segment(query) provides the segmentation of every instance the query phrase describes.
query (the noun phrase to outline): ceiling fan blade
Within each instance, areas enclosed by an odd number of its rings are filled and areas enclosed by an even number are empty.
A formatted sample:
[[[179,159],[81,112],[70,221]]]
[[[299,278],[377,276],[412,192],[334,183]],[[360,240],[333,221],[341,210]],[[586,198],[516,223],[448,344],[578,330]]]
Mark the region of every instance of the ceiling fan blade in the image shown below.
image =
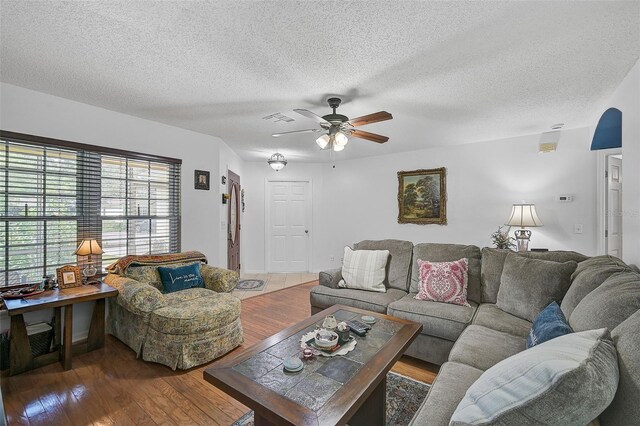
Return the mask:
[[[306,129],[304,130],[300,130],[285,132],[272,134],[273,137],[277,137],[290,134],[303,133],[319,132],[323,130],[321,129]]]
[[[308,110],[304,109],[296,109],[292,110],[321,124],[331,125],[330,124],[332,123],[330,123],[320,116]]]
[[[393,117],[391,114],[385,111],[380,111],[375,113],[359,117],[349,120],[352,126],[356,127],[392,119]]]
[[[386,142],[390,139],[388,137],[377,134],[364,131],[360,130],[354,130],[351,132],[351,136],[376,142],[381,144]]]

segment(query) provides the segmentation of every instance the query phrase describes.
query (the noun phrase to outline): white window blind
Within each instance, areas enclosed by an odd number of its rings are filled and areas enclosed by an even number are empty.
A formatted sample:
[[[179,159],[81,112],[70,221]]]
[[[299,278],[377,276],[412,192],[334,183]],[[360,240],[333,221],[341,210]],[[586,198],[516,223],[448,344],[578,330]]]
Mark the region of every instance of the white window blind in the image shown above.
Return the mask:
[[[94,257],[102,267],[127,254],[167,253],[180,251],[180,161],[120,151],[2,131],[0,141],[0,287],[39,282],[43,275],[54,274],[57,267],[67,264],[82,264],[86,259],[72,254],[82,239],[97,239],[105,253]]]

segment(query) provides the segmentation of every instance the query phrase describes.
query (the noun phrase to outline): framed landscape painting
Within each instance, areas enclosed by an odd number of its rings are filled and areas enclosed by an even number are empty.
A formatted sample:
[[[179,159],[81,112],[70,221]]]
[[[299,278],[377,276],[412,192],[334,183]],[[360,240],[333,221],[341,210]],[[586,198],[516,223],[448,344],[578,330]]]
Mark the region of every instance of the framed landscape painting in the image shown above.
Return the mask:
[[[446,208],[446,170],[444,167],[435,169],[425,169],[410,171],[402,171],[398,172],[399,189],[398,190],[398,207],[399,211],[398,218],[398,223],[431,224],[447,225]]]

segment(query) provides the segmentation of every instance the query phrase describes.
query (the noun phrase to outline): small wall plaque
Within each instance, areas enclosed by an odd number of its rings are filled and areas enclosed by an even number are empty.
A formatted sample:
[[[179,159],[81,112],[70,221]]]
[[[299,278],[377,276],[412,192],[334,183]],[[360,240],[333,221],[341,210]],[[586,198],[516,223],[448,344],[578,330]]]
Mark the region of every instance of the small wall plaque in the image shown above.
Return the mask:
[[[210,190],[210,171],[194,170],[194,188],[197,190]]]

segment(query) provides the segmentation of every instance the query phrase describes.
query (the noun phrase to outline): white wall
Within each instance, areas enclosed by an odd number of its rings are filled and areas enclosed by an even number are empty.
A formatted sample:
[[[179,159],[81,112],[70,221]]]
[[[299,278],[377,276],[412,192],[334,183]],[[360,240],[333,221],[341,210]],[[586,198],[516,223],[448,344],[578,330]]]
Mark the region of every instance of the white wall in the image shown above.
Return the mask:
[[[182,159],[182,248],[201,251],[207,255],[211,264],[226,266],[226,245],[224,255],[221,251],[227,234],[221,231],[220,172],[222,165],[231,164],[240,169],[241,162],[221,139],[80,103],[3,83],[0,86],[0,128],[4,130],[140,152]],[[74,334],[78,339],[87,335],[90,305],[79,307],[74,318]],[[211,171],[211,191],[194,190],[193,175],[195,169]],[[5,328],[4,322],[0,327]]]
[[[623,214],[622,218],[623,240],[623,258],[626,262],[640,266],[640,60],[630,71],[608,102],[598,113],[594,120],[593,131],[600,116],[607,108],[614,107],[622,111],[623,192],[622,205]]]
[[[314,178],[314,212],[313,271],[340,266],[343,247],[363,239],[397,238],[420,242],[439,242],[490,245],[490,234],[505,222],[513,202],[534,202],[544,227],[533,229],[531,247],[574,250],[593,256],[596,251],[596,214],[595,195],[596,159],[589,150],[589,129],[563,130],[557,152],[538,155],[538,135],[410,152],[338,162],[335,169],[329,164],[302,165],[289,163],[278,175],[291,179]],[[397,224],[397,171],[443,167],[447,168],[448,226]],[[247,234],[251,235],[251,250],[245,253],[245,264],[251,271],[264,270],[264,180],[275,174],[263,163],[246,163],[245,168],[245,181],[251,194],[245,220]],[[555,195],[569,194],[574,196],[574,202],[563,204],[555,201]],[[575,223],[583,225],[584,234],[574,234]],[[315,181],[323,182],[318,192],[315,187]],[[362,140],[350,143],[367,143]]]
[[[420,242],[443,242],[490,245],[489,234],[505,221],[513,202],[534,202],[545,227],[533,229],[532,247],[575,250],[588,254],[596,253],[596,212],[595,200],[596,156],[589,151],[590,138],[588,129],[563,130],[557,152],[543,155],[537,153],[538,135],[338,162],[335,169],[329,164],[308,164],[291,162],[277,174],[265,162],[245,163],[220,139],[9,85],[0,85],[0,129],[179,158],[183,158],[182,207],[182,248],[202,250],[214,265],[227,266],[226,244],[227,206],[221,204],[221,194],[228,191],[219,178],[230,170],[239,174],[246,193],[246,211],[242,216],[241,259],[244,273],[265,271],[265,187],[267,179],[312,180],[313,210],[310,271],[316,271],[339,266],[344,246],[363,239],[397,238]],[[397,170],[447,167],[448,217],[448,226],[397,224]],[[196,191],[193,187],[193,169],[211,170],[211,191]],[[89,307],[84,307],[84,314],[75,313],[76,335],[83,336],[87,332]],[[635,152],[629,145],[625,150],[625,164],[639,161],[640,155],[636,135]],[[555,202],[554,197],[560,194],[574,195],[574,202],[566,204]],[[584,234],[573,234],[574,223],[583,224]],[[626,97],[620,102],[634,106],[637,118],[639,107]],[[638,65],[630,75],[634,76],[637,91],[638,73]],[[638,127],[625,131],[627,135],[638,134]],[[631,191],[627,183],[624,194]],[[626,183],[633,178],[625,175]],[[350,143],[368,143],[357,140]]]

